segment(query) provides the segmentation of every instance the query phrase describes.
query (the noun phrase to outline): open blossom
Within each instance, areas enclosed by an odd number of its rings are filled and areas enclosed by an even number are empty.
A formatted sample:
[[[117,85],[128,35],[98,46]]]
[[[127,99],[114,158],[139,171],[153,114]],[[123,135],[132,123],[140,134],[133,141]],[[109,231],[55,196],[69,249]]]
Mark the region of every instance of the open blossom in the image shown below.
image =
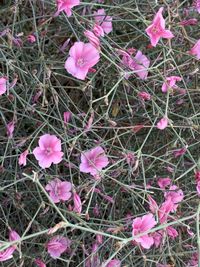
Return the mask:
[[[128,53],[122,50],[118,50],[118,54],[121,55],[122,55],[122,64],[135,73],[139,78],[143,80],[147,79],[148,71],[148,70],[150,63],[149,59],[144,55],[143,55],[141,51],[138,50],[138,51],[135,56],[136,57],[132,57],[131,54]],[[126,77],[128,79],[130,75],[127,72]]]
[[[6,92],[7,88],[7,78],[5,77],[1,77],[0,80],[0,95],[4,94]]]
[[[139,217],[133,220],[132,228],[133,226],[132,235],[133,237],[136,242],[141,244],[142,247],[148,249],[153,245],[154,241],[153,237],[148,234],[144,234],[143,236],[137,237],[135,239],[135,236],[147,231],[153,228],[156,224],[156,222],[153,216],[154,215],[150,213],[141,217]]]
[[[166,30],[165,27],[165,21],[162,15],[163,9],[163,7],[161,7],[156,14],[151,25],[146,29],[146,32],[150,38],[151,42],[151,45],[155,47],[159,41],[161,39],[159,38],[163,38],[170,39],[174,37],[174,36],[170,30]]]
[[[181,77],[175,76],[169,76],[171,77],[167,77],[165,82],[163,83],[162,87],[162,91],[163,93],[167,93],[169,89],[175,89],[177,88],[176,83],[177,81],[181,81],[182,80]]]
[[[72,12],[71,9],[76,6],[80,4],[80,0],[57,0],[57,10],[56,15],[60,15],[58,14],[63,11],[66,13],[68,17],[71,16]]]
[[[164,130],[168,125],[168,119],[165,117],[163,118],[157,123],[156,127],[161,130]]]
[[[89,173],[94,176],[98,174],[99,170],[100,171],[109,164],[108,157],[106,156],[104,151],[102,147],[98,146],[88,151],[81,154],[81,158],[80,171],[85,173]]]
[[[191,49],[189,52],[190,54],[196,56],[196,57],[199,61],[200,57],[200,38],[196,43]]]
[[[13,256],[13,254],[17,247],[15,246],[17,245],[13,245],[9,247],[8,248],[1,251],[0,252],[0,262],[3,262],[12,258]],[[9,240],[10,242],[15,241],[20,239],[20,237],[16,231],[12,230],[11,230],[9,234]],[[1,249],[1,245],[0,243],[0,247]]]
[[[52,163],[57,164],[61,162],[64,153],[62,152],[61,151],[61,142],[55,135],[45,134],[39,138],[39,147],[36,147],[33,151],[33,153],[36,158],[39,162],[40,167],[44,168],[48,168],[50,167]]]
[[[84,34],[87,38],[90,43],[97,49],[100,47],[100,42],[99,38],[91,31],[88,30],[84,31]]]
[[[109,34],[112,30],[112,17],[110,16],[106,16],[105,10],[104,9],[100,9],[96,12],[94,12],[94,16],[95,22],[97,25],[100,25],[104,32],[104,33]]]
[[[62,182],[60,179],[56,178],[55,179],[51,181],[47,184],[45,188],[49,193],[50,196],[54,203],[59,203],[61,201],[67,201],[71,196],[72,195],[71,190],[72,186],[70,182],[65,182],[67,181]]]
[[[168,198],[165,202],[163,202],[158,211],[158,215],[160,223],[166,223],[168,219],[169,213],[173,211],[174,209],[175,204]]]
[[[172,185],[171,187],[170,185],[169,191],[165,192],[164,196],[166,200],[170,200],[174,205],[173,210],[171,211],[176,211],[177,207],[178,207],[178,203],[179,203],[183,200],[184,196],[184,195],[183,191],[176,186],[177,185]]]
[[[61,254],[65,252],[70,246],[71,242],[68,238],[60,236],[54,236],[47,244],[47,248],[48,252],[53,259],[55,259],[61,256]]]
[[[79,79],[84,80],[85,80],[87,74],[90,68],[91,68],[95,65],[96,65],[100,58],[98,50],[92,45],[90,43],[76,42],[75,42],[73,46],[70,48],[69,52],[69,56],[65,63],[65,69],[73,76]]]
[[[28,151],[29,150],[25,150],[24,152],[20,154],[18,162],[20,166],[21,165],[26,166],[27,162],[26,157],[27,159]]]
[[[199,14],[200,12],[200,0],[194,0],[193,5],[195,7]]]

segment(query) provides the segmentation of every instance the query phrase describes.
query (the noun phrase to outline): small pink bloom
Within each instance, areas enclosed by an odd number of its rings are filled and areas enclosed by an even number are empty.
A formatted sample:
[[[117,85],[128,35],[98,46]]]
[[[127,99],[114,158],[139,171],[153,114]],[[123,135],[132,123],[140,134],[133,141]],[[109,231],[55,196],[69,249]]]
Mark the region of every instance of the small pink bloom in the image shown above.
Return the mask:
[[[101,26],[104,32],[104,33],[109,34],[112,30],[112,17],[110,16],[106,16],[105,10],[104,9],[100,9],[96,12],[94,12],[94,14],[95,18],[94,16],[95,22],[96,24]]]
[[[143,91],[141,92],[139,92],[138,95],[142,100],[147,101],[151,100],[151,95],[150,94]]]
[[[81,154],[81,158],[80,171],[85,173],[89,173],[94,176],[98,174],[99,170],[100,171],[109,164],[108,158],[107,157],[102,147],[98,146],[86,152]]]
[[[47,246],[48,252],[53,259],[55,259],[61,256],[61,254],[65,252],[69,247],[71,243],[71,242],[68,238],[60,236],[55,236],[48,242]]]
[[[199,259],[199,254],[200,253],[197,252],[193,253],[193,254],[191,258],[188,263],[187,267],[198,267]]]
[[[6,126],[6,130],[8,138],[12,138],[13,136],[13,134],[15,126],[14,121],[9,122]]]
[[[63,114],[64,120],[64,124],[66,124],[70,121],[71,117],[71,112],[64,112]]]
[[[184,148],[177,149],[173,151],[173,154],[175,158],[179,157],[185,154],[187,150],[187,147],[182,147]]]
[[[67,14],[68,17],[72,15],[72,13],[71,9],[76,6],[80,4],[80,0],[57,0],[57,10],[56,15],[60,15],[58,14],[63,11]]]
[[[135,154],[132,152],[127,152],[129,153],[125,154],[125,158],[127,163],[128,163],[129,166],[133,166],[134,162],[135,164],[136,159]]]
[[[21,38],[19,37],[13,37],[12,40],[13,45],[17,46],[18,47],[22,47],[23,46],[23,42]]]
[[[158,211],[158,206],[155,200],[149,195],[148,194],[149,207],[150,211],[154,214]]]
[[[195,177],[196,181],[200,181],[200,170],[196,170],[195,173]]]
[[[61,162],[64,153],[62,152],[61,151],[61,142],[55,135],[45,134],[39,138],[39,147],[36,147],[33,151],[33,153],[35,157],[39,162],[40,167],[44,168],[48,168],[50,167],[52,163],[57,164]]]
[[[102,244],[103,242],[103,236],[99,234],[96,235],[96,240],[97,244]]]
[[[7,78],[5,77],[1,77],[0,80],[0,95],[4,94],[6,92],[7,88]]]
[[[22,166],[20,165],[26,166],[27,162],[26,159],[28,154],[28,150],[25,150],[22,154],[21,152],[18,162],[20,166]]]
[[[154,245],[157,249],[159,247],[162,241],[163,237],[162,232],[160,231],[156,232],[155,231],[152,235],[152,236],[154,240]]]
[[[121,261],[116,259],[114,259],[110,261],[106,266],[107,267],[120,267],[121,265]]]
[[[49,193],[50,196],[54,203],[59,203],[61,201],[63,202],[69,200],[72,194],[71,191],[72,186],[70,182],[62,182],[60,179],[56,178],[55,179],[51,181],[47,184],[45,188]]]
[[[95,24],[93,28],[93,32],[97,37],[101,37],[99,36],[104,37],[104,31],[102,27],[100,25],[96,24]]]
[[[128,53],[122,50],[119,50],[117,51],[119,55],[122,55],[122,62],[124,66],[129,67],[127,68],[135,72],[135,74],[139,76],[139,78],[143,80],[147,79],[148,71],[148,70],[150,63],[149,59],[144,55],[143,55],[141,51],[138,51],[134,58]],[[126,77],[128,79],[130,75],[127,72]]]
[[[175,204],[171,201],[172,200],[168,198],[165,202],[164,201],[158,211],[158,216],[161,224],[162,223],[166,223],[170,212],[172,212],[174,209]]]
[[[174,206],[172,210],[172,211],[176,211],[176,210],[178,206],[177,204],[181,202],[183,200],[184,196],[184,195],[183,191],[176,186],[177,185],[172,185],[171,187],[170,185],[169,191],[164,193],[164,198],[165,196],[166,201],[169,200],[174,204]]]
[[[91,31],[88,30],[84,31],[84,34],[87,38],[91,45],[92,45],[97,49],[99,49],[100,45],[100,41],[99,38]]]
[[[74,194],[73,192],[73,196],[74,206],[73,211],[79,213],[80,214],[82,210],[82,203],[79,195],[75,192]]]
[[[158,182],[158,186],[162,189],[164,189],[171,184],[171,180],[168,176],[167,178],[159,178],[157,184]]]
[[[191,49],[189,52],[190,54],[196,56],[196,57],[199,61],[200,57],[200,38],[196,43]]]
[[[31,44],[36,42],[36,38],[35,35],[31,34],[29,36],[28,34],[27,40],[30,44],[31,42]]]
[[[139,76],[139,78],[143,80],[147,79],[149,64],[150,66],[150,61],[146,56],[142,54],[142,52],[138,50],[138,51],[134,58],[132,59],[134,59],[134,63],[132,65],[131,69],[136,71],[136,73],[135,74]]]
[[[16,245],[13,245],[9,247],[8,248],[1,251],[0,252],[0,262],[3,262],[12,258],[13,256],[13,254],[16,249]],[[20,237],[16,231],[12,230],[11,230],[9,234],[9,240],[10,242],[15,241],[19,239],[20,239]],[[1,243],[0,245],[1,247]]]
[[[35,259],[34,263],[39,267],[46,267],[46,265],[43,261],[39,259]]]
[[[151,42],[151,45],[155,47],[159,41],[161,39],[159,38],[163,38],[170,39],[174,37],[174,36],[170,30],[166,30],[165,27],[165,21],[162,15],[163,9],[163,7],[162,6],[156,14],[151,25],[146,29],[146,32],[150,38]]]
[[[157,128],[161,130],[164,130],[168,125],[168,119],[165,117],[161,119],[157,124]]]
[[[179,24],[183,26],[194,25],[196,25],[198,22],[198,20],[194,18],[190,19],[189,19],[181,21]]]
[[[87,132],[91,129],[94,118],[94,112],[92,112],[90,117],[85,127],[85,132]]]
[[[200,12],[200,0],[194,0],[193,5],[195,7],[199,14]]]
[[[133,238],[136,242],[141,244],[142,247],[148,249],[153,245],[154,241],[153,237],[147,234],[142,235],[144,236],[136,237],[135,239],[135,236],[147,231],[153,228],[156,224],[156,222],[153,216],[154,215],[150,213],[141,217],[139,217],[133,220],[133,224],[132,225],[133,229],[132,234]]]
[[[175,239],[178,235],[178,231],[177,233],[176,229],[171,226],[169,226],[166,228],[168,236],[172,238],[173,239]]]
[[[85,80],[87,74],[90,68],[91,68],[98,63],[100,57],[98,51],[94,46],[89,43],[78,42],[74,42],[76,43],[70,48],[69,52],[69,56],[65,63],[65,69],[73,76],[79,79],[84,80]]]
[[[181,77],[175,76],[169,76],[171,77],[167,77],[165,82],[163,83],[162,87],[162,91],[163,93],[167,93],[170,88],[172,89],[176,89],[177,88],[176,83],[177,81],[181,81],[182,80]]]

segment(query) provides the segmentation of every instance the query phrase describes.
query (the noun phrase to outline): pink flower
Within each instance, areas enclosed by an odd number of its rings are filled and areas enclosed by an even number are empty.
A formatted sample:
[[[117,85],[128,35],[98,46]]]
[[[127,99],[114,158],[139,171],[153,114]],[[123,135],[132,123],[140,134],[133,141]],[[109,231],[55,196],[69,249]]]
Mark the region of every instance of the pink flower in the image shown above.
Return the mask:
[[[185,154],[187,150],[187,147],[182,147],[184,148],[177,149],[173,151],[173,154],[175,158],[176,158]]]
[[[168,198],[165,202],[164,201],[158,211],[158,216],[161,224],[162,223],[166,223],[170,212],[172,212],[174,209],[175,204],[169,199]]]
[[[200,13],[200,0],[194,0],[193,4],[196,9],[197,9],[198,13]]]
[[[132,69],[136,71],[136,73],[140,78],[140,79],[144,80],[147,79],[148,71],[148,70],[150,63],[149,59],[144,55],[143,55],[141,51],[138,50],[138,51],[135,57],[134,58],[134,62],[132,66]]]
[[[149,195],[148,196],[149,205],[149,209],[154,215],[158,210],[158,206],[155,200]]]
[[[46,267],[46,265],[43,261],[39,259],[35,259],[34,263],[39,267]]]
[[[62,182],[60,179],[56,178],[55,179],[51,181],[47,184],[45,188],[49,193],[50,196],[54,203],[59,203],[61,201],[63,202],[69,200],[72,194],[71,191],[70,193],[72,186],[70,182]]]
[[[139,92],[138,95],[142,100],[147,101],[151,100],[151,95],[150,94],[143,91],[141,92]]]
[[[85,32],[84,30],[84,35],[86,36],[90,43],[92,45],[97,49],[99,49],[100,45],[100,41],[99,39],[92,31],[86,30]]]
[[[197,192],[200,197],[200,181],[198,181],[196,187]]]
[[[107,267],[120,267],[121,265],[121,261],[116,259],[114,259],[110,261],[106,266]]]
[[[104,31],[102,27],[100,25],[96,24],[95,24],[93,28],[93,32],[97,37],[101,37],[99,36],[104,37]]]
[[[62,160],[63,152],[61,152],[61,142],[55,135],[45,134],[39,138],[39,147],[36,147],[33,151],[33,153],[35,157],[39,162],[40,167],[44,168],[48,168],[50,167],[52,163],[57,164],[61,162]]]
[[[143,55],[141,51],[138,51],[136,55],[132,59],[131,55],[126,52],[122,50],[118,50],[119,55],[122,55],[122,61],[123,65],[127,67],[131,70],[143,80],[147,79],[148,72],[148,68],[150,64],[150,62],[148,58],[144,55]],[[127,72],[126,77],[128,79],[130,75]]]
[[[74,191],[73,196],[74,206],[73,211],[79,213],[80,214],[82,210],[82,203],[79,195],[75,192]]]
[[[162,240],[163,236],[161,231],[157,231],[159,232],[154,232],[152,235],[152,236],[154,240],[154,245],[157,249],[159,247]]]
[[[20,166],[22,166],[20,165],[26,166],[27,162],[26,159],[28,154],[28,150],[25,150],[22,154],[21,152],[18,162]]]
[[[163,83],[162,87],[162,91],[163,93],[167,93],[170,88],[172,89],[176,89],[177,88],[176,83],[177,81],[181,81],[182,80],[181,77],[175,76],[169,76],[171,77],[167,77],[165,82]]]
[[[166,201],[169,200],[174,204],[174,206],[172,210],[172,211],[176,211],[176,210],[178,206],[179,205],[175,205],[179,203],[183,200],[184,196],[184,194],[182,190],[177,187],[176,185],[172,185],[171,187],[170,185],[169,191],[164,193],[164,198],[165,196]]]
[[[70,49],[69,52],[70,57],[66,60],[65,65],[65,69],[73,76],[79,79],[84,80],[85,80],[87,74],[90,68],[91,68],[95,65],[96,65],[100,58],[98,50],[92,45],[90,43],[76,42],[75,43]]]
[[[161,119],[157,124],[157,128],[161,130],[164,130],[168,125],[168,119],[165,117]]]
[[[57,0],[57,10],[56,15],[60,15],[58,14],[63,11],[66,13],[68,17],[72,15],[72,13],[71,9],[75,6],[79,5],[80,4],[80,0]]]
[[[48,242],[47,246],[48,252],[52,258],[56,259],[57,258],[68,249],[71,243],[71,242],[68,238],[60,236],[55,236]]]
[[[190,54],[196,56],[196,57],[199,61],[200,57],[200,38],[196,43],[191,49],[189,52]]]
[[[0,95],[4,94],[6,92],[7,88],[7,78],[5,77],[1,77],[0,80]]]
[[[146,29],[146,32],[150,38],[151,42],[151,45],[155,47],[159,41],[161,39],[159,38],[163,38],[170,39],[174,37],[174,36],[170,30],[165,30],[165,21],[162,15],[163,9],[163,7],[162,6],[156,14],[151,25]]]
[[[133,224],[132,225],[133,229],[132,233],[133,237],[136,242],[141,244],[142,247],[148,249],[153,245],[154,241],[153,237],[152,237],[147,234],[142,235],[144,236],[136,237],[135,239],[135,236],[147,231],[153,228],[156,224],[156,222],[153,216],[154,215],[150,213],[141,217],[139,217],[133,220]]]
[[[104,32],[104,33],[109,34],[112,30],[112,17],[110,16],[106,16],[105,10],[104,9],[100,9],[96,12],[94,12],[94,16],[95,22],[97,25],[100,25]]]
[[[172,238],[173,239],[175,239],[178,235],[178,231],[177,233],[176,229],[171,226],[169,226],[166,228],[168,236]]]
[[[28,34],[27,40],[30,44],[31,42],[31,44],[36,42],[36,38],[35,35],[31,34],[29,36]]]
[[[85,173],[89,173],[94,176],[98,174],[99,170],[100,171],[109,164],[108,158],[107,157],[102,147],[98,146],[86,152],[81,154],[81,158],[80,171]]]
[[[179,24],[183,26],[194,25],[196,25],[198,22],[198,20],[194,18],[190,19],[189,19],[181,21]]]
[[[6,126],[6,130],[8,138],[12,138],[13,136],[13,134],[15,126],[14,121],[9,122]]]
[[[66,124],[70,121],[71,117],[71,112],[64,112],[63,115],[64,120],[64,124]]]
[[[8,248],[1,251],[0,252],[0,262],[3,262],[12,258],[13,256],[13,254],[16,249],[16,245],[13,245],[9,247]],[[9,240],[10,242],[15,241],[19,239],[20,239],[20,237],[16,231],[12,230],[11,230],[9,234]],[[0,245],[1,247],[1,243]]]
[[[158,186],[162,189],[164,189],[171,184],[171,180],[168,176],[167,178],[159,178],[157,184],[158,182]]]

